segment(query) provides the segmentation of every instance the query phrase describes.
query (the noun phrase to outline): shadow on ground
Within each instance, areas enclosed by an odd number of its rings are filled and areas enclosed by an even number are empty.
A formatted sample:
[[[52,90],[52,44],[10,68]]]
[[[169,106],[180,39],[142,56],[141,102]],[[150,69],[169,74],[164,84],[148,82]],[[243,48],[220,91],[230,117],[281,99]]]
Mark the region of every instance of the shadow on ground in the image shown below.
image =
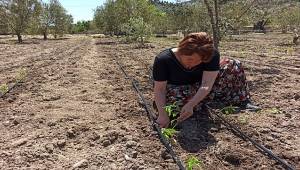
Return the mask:
[[[196,112],[192,117],[181,123],[179,127],[180,131],[177,138],[178,142],[182,148],[183,149],[189,152],[194,153],[207,149],[209,146],[213,145],[217,142],[216,141],[214,137],[211,133],[212,130],[218,129],[222,125],[218,123],[217,124],[210,118],[208,113],[204,112],[200,112],[202,113]]]

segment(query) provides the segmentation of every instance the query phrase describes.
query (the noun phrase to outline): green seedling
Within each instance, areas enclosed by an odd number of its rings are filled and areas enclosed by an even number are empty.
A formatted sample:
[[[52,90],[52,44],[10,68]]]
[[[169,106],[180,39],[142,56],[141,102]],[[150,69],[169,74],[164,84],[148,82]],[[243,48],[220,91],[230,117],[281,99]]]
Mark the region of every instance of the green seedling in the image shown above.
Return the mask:
[[[162,128],[161,130],[164,137],[168,140],[169,140],[172,145],[175,145],[177,143],[175,139],[173,138],[178,131],[177,131],[173,128]]]
[[[23,68],[19,70],[16,76],[16,81],[19,82],[23,81],[26,77],[27,75],[27,70],[24,68]]]
[[[239,122],[242,124],[247,124],[248,122],[248,118],[246,116],[243,116],[239,117]]]
[[[0,92],[3,94],[8,92],[9,88],[7,84],[2,84],[0,87]]]
[[[177,131],[173,128],[162,128],[162,130],[161,130],[163,135],[164,135],[165,138],[169,139],[174,137],[174,135],[179,131]]]
[[[201,169],[201,167],[203,164],[203,162],[195,157],[196,156],[190,156],[187,161],[187,168],[188,170],[192,170],[197,167]]]
[[[270,108],[272,109],[268,109],[267,112],[273,114],[281,114],[282,112],[282,111],[276,108]]]
[[[221,111],[222,113],[227,115],[232,114],[233,114],[237,111],[235,110],[239,107],[235,107],[231,105],[232,106],[223,107],[225,108],[221,109]]]
[[[175,103],[165,106],[164,108],[168,115],[171,119],[171,120],[170,124],[172,128],[175,128],[176,124],[177,126],[177,122],[176,118],[180,111],[179,106],[178,107],[177,102],[173,102]]]
[[[172,104],[168,105],[164,107],[165,111],[167,112],[169,117],[173,117],[173,118],[177,116],[179,111],[179,108],[176,102],[175,102]]]

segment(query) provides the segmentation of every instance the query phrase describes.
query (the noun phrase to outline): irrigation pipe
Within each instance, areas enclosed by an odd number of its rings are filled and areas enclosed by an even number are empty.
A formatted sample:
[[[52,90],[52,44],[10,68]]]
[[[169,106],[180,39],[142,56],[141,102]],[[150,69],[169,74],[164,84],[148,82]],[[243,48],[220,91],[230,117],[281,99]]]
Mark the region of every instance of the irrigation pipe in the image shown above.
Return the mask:
[[[230,123],[222,116],[215,111],[213,111],[213,109],[206,104],[205,105],[207,108],[209,113],[215,115],[222,121],[225,126],[229,128],[233,131],[235,135],[238,134],[238,136],[245,140],[247,140],[251,142],[261,153],[266,154],[271,158],[273,159],[282,165],[288,170],[295,170],[292,166],[285,161],[274,154],[273,152],[262,145],[255,141],[247,135]]]
[[[152,124],[152,125],[154,128],[158,133],[160,141],[161,141],[168,151],[172,157],[175,163],[176,163],[180,170],[184,170],[186,169],[183,163],[180,159],[176,154],[172,148],[170,143],[164,136],[161,131],[161,129],[155,121],[154,116],[155,118],[155,115],[152,109],[150,108],[148,103],[139,89],[137,84],[139,83],[134,79],[130,77],[129,76],[126,72],[121,64],[116,60],[117,65],[118,65],[123,73],[127,79],[130,79],[133,87],[142,101],[143,103],[143,105],[147,113],[148,117]]]

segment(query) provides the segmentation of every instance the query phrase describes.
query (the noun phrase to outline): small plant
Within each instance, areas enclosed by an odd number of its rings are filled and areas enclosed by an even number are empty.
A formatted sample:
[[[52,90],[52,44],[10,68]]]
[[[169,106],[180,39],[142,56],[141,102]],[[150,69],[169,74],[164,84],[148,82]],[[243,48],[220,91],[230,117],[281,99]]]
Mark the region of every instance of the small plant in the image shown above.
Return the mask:
[[[239,107],[235,107],[231,105],[226,107],[225,107],[222,109],[221,110],[222,113],[227,115],[232,114],[233,114],[237,111],[235,110]]]
[[[2,84],[0,87],[0,92],[3,94],[8,92],[9,88],[7,84]]]
[[[203,164],[203,162],[195,157],[196,156],[190,156],[187,161],[187,169],[189,170],[193,170],[193,168],[197,167],[201,168],[201,167]]]
[[[176,119],[178,115],[180,110],[178,104],[177,106],[177,102],[173,102],[175,103],[165,106],[164,108],[171,120],[171,124],[170,122],[171,127],[173,127],[173,128],[177,125],[177,121]]]
[[[179,132],[175,130],[174,127],[172,128],[163,128],[161,129],[163,136],[171,142],[171,144],[175,145],[176,144],[176,140],[172,137],[174,137],[176,133],[177,133]]]
[[[277,108],[270,108],[272,109],[268,109],[267,112],[273,114],[280,114],[283,112]]]
[[[248,122],[248,118],[246,116],[243,116],[239,117],[239,122],[243,124],[247,124]]]
[[[167,112],[169,117],[174,118],[178,115],[179,109],[179,108],[176,102],[175,102],[172,104],[168,105],[164,107],[165,111]]]
[[[173,128],[162,128],[162,133],[164,136],[165,137],[168,139],[173,138],[173,136],[179,131],[177,131]]]
[[[26,77],[27,75],[27,70],[25,68],[21,68],[23,69],[18,70],[18,72],[16,76],[16,81],[19,82],[23,81]]]

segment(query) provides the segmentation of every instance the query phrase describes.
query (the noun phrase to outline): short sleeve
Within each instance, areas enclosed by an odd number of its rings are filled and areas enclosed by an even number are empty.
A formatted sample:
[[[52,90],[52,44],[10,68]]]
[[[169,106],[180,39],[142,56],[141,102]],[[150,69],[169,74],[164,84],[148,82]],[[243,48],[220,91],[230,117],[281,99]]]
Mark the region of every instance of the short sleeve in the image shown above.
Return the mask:
[[[166,63],[160,58],[156,57],[154,61],[153,68],[153,79],[156,81],[167,81],[168,77],[168,72]]]
[[[216,50],[214,50],[213,56],[212,60],[208,63],[205,63],[204,66],[204,71],[218,71],[220,68],[220,55],[218,51]]]

